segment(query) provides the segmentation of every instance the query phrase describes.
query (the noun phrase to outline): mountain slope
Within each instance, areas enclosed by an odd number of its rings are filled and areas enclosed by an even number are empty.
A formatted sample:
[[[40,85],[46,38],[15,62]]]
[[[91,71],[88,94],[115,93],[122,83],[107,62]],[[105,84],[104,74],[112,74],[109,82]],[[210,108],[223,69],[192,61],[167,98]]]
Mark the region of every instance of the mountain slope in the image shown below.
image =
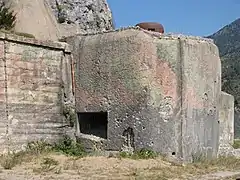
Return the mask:
[[[239,138],[240,138],[240,19],[236,20],[230,24],[224,27],[217,32],[212,35],[211,35],[207,37],[213,39],[216,45],[218,46],[221,59],[222,63],[222,90],[228,93],[233,95],[235,99],[235,136]]]

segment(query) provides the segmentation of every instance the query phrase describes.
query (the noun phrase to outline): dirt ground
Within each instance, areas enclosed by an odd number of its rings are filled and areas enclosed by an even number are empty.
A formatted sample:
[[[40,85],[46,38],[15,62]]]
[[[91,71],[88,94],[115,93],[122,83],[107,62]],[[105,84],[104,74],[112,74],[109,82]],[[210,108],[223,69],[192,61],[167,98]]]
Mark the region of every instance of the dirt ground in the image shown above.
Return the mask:
[[[222,175],[233,175],[237,177],[236,171],[240,171],[240,160],[232,159],[225,159],[218,162],[211,162],[191,164],[184,166],[169,162],[166,161],[162,158],[143,160],[136,160],[124,158],[104,157],[90,156],[92,157],[76,158],[70,157],[60,154],[46,154],[32,159],[28,162],[24,162],[14,167],[10,170],[0,169],[0,180],[78,180],[127,180],[142,180],[146,179],[161,180],[172,179],[176,180],[181,179],[211,179],[214,175],[202,176],[205,174],[224,171],[217,174],[218,179],[225,179],[220,176]],[[227,179],[235,179],[233,178],[224,178]],[[228,170],[231,172],[224,172]]]

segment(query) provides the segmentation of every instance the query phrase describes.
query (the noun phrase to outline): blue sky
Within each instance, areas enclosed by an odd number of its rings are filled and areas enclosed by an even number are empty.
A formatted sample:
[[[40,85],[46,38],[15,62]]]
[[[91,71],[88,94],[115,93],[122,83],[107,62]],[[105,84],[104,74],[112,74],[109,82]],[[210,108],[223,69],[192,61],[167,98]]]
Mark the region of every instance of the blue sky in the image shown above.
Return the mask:
[[[107,0],[112,11],[114,16],[115,24],[117,28],[121,27],[134,25],[140,22],[148,21],[159,22],[163,24],[166,32],[179,33],[190,35],[204,36],[209,35],[217,31],[224,26],[230,23],[240,17],[240,0],[164,0],[166,1],[160,0]]]

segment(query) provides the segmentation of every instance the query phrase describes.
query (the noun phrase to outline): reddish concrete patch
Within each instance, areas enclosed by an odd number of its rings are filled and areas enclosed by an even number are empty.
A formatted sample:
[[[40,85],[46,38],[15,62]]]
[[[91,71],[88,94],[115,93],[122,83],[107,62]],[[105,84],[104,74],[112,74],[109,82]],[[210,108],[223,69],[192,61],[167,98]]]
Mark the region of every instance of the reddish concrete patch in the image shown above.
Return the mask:
[[[185,95],[184,102],[188,103],[190,106],[195,108],[199,109],[203,108],[203,104],[202,99],[200,99],[198,98],[194,89],[197,89],[190,86],[187,86],[185,90]]]
[[[157,85],[161,87],[161,90],[163,94],[163,96],[170,96],[173,100],[172,104],[173,103],[176,105],[178,97],[177,90],[177,77],[175,73],[173,71],[167,61],[157,60],[156,74],[155,79],[157,83]]]

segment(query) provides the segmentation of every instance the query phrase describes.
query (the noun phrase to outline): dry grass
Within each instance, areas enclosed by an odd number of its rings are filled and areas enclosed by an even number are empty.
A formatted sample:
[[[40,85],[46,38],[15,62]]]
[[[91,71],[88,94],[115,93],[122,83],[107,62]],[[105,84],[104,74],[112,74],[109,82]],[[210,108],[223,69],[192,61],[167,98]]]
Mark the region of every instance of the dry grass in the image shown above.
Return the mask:
[[[67,139],[64,140],[53,148],[46,144],[40,142],[29,145],[26,151],[17,153],[9,154],[0,157],[0,163],[3,168],[2,172],[0,174],[0,179],[3,178],[8,179],[11,174],[14,174],[14,178],[21,180],[34,178],[35,179],[64,179],[69,180],[69,176],[73,179],[117,179],[121,180],[128,179],[135,179],[139,180],[144,179],[159,179],[163,180],[168,179],[184,179],[198,176],[209,173],[220,171],[240,171],[240,159],[233,157],[223,157],[213,160],[206,160],[200,159],[194,163],[185,165],[181,165],[167,161],[165,157],[157,156],[154,152],[146,150],[136,152],[136,154],[130,155],[120,153],[117,157],[106,157],[86,154],[80,145],[74,145]]]
[[[218,159],[210,161],[203,161],[183,166],[177,165],[164,160],[161,156],[154,159],[143,159],[115,158],[88,156],[80,158],[72,157],[58,153],[51,152],[39,155],[33,155],[34,158],[27,159],[26,153],[21,156],[17,156],[21,159],[14,157],[13,161],[19,162],[20,159],[22,163],[15,163],[15,167],[12,167],[15,174],[24,172],[28,172],[28,175],[34,176],[41,175],[42,177],[54,179],[68,179],[69,175],[71,175],[72,179],[86,178],[99,179],[140,179],[138,180],[145,179],[184,179],[208,173],[224,170],[228,170],[235,171],[240,170],[240,160],[233,157],[227,157],[229,158],[222,157]]]

